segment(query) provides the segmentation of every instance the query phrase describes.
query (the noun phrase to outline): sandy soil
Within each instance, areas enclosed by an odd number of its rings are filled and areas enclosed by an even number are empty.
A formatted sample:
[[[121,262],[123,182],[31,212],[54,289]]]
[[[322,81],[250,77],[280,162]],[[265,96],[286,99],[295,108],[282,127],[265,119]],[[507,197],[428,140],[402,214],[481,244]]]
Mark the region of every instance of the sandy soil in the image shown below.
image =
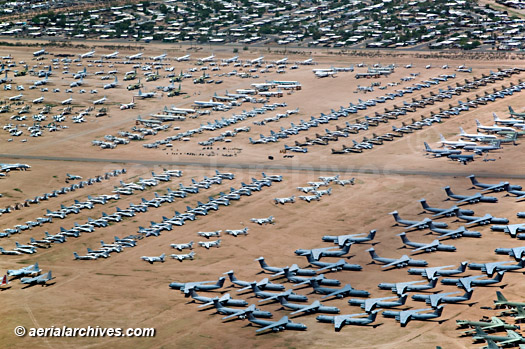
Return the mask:
[[[255,335],[255,328],[245,320],[222,323],[220,316],[189,303],[180,292],[167,288],[171,281],[213,280],[232,268],[240,280],[258,280],[264,277],[255,258],[263,255],[270,265],[283,266],[295,263],[306,267],[306,260],[293,254],[294,249],[330,246],[320,240],[324,234],[364,233],[372,229],[378,229],[376,249],[381,256],[394,257],[410,253],[395,235],[403,231],[403,227],[392,227],[393,219],[387,213],[397,209],[404,219],[424,219],[418,200],[424,197],[433,206],[448,207],[442,187],[449,184],[458,193],[474,193],[464,175],[474,173],[487,176],[484,182],[499,182],[501,177],[520,177],[524,165],[520,162],[522,146],[505,146],[504,150],[494,154],[495,162],[476,161],[467,167],[444,159],[428,159],[422,153],[422,141],[438,146],[439,133],[454,139],[460,125],[468,132],[475,132],[474,119],[491,124],[492,111],[505,118],[507,104],[522,112],[525,105],[519,93],[361,154],[331,155],[329,150],[376,133],[390,132],[391,127],[467,98],[519,80],[517,76],[427,108],[325,147],[313,146],[308,153],[285,159],[280,151],[284,145],[322,131],[313,129],[275,144],[249,145],[247,137],[269,132],[340,106],[393,91],[396,87],[367,94],[353,93],[358,84],[370,84],[373,80],[355,80],[352,73],[340,73],[337,78],[316,79],[308,66],[301,66],[298,70],[262,75],[259,79],[223,78],[223,85],[195,85],[188,79],[181,85],[191,98],[177,97],[138,101],[138,108],[130,112],[118,110],[118,103],[129,103],[131,92],[125,91],[126,81],[117,89],[102,92],[103,81],[90,74],[85,89],[99,88],[99,95],[74,94],[75,104],[86,106],[106,93],[109,101],[110,117],[95,118],[91,116],[85,124],[66,123],[70,128],[22,143],[17,139],[9,143],[5,132],[0,132],[0,143],[5,162],[24,162],[33,166],[29,172],[12,172],[0,181],[1,207],[65,186],[65,172],[89,178],[117,168],[126,168],[128,173],[89,187],[1,216],[2,229],[43,215],[48,208],[54,210],[91,195],[109,193],[121,179],[128,182],[166,167],[184,170],[183,177],[104,206],[99,206],[0,241],[1,246],[12,249],[15,241],[27,243],[30,237],[41,238],[44,232],[57,233],[59,229],[122,208],[182,183],[188,185],[191,180],[213,175],[215,167],[230,165],[237,178],[197,194],[82,236],[33,255],[0,257],[1,270],[17,268],[38,261],[43,271],[52,270],[56,282],[47,287],[22,288],[16,279],[4,292],[0,316],[5,319],[0,341],[14,347],[99,347],[129,345],[136,347],[206,347],[223,348],[244,346],[301,348],[307,346],[369,348],[473,347],[469,338],[458,338],[455,319],[476,319],[496,312],[479,308],[491,305],[498,287],[476,288],[471,305],[446,305],[442,318],[445,323],[413,321],[403,329],[393,319],[377,318],[378,327],[346,327],[336,334],[331,325],[318,323],[313,315],[301,316],[293,320],[308,325],[307,332],[287,332]],[[205,100],[217,93],[242,88],[267,79],[299,80],[304,89],[271,101],[286,101],[289,109],[300,108],[300,113],[262,127],[251,123],[284,111],[279,109],[234,125],[252,127],[252,132],[234,137],[230,144],[216,143],[214,150],[220,154],[228,152],[221,147],[243,149],[236,157],[211,156],[196,143],[224,132],[219,130],[195,136],[188,142],[174,143],[173,149],[144,149],[139,141],[107,151],[90,145],[90,141],[131,128],[138,114],[144,117],[170,104],[188,108],[194,100]],[[184,226],[140,241],[136,247],[98,261],[73,261],[72,251],[84,253],[86,247],[97,248],[100,240],[111,241],[114,235],[124,236],[185,208],[260,175],[260,169],[270,166],[288,168],[265,172],[284,175],[283,181]],[[431,266],[458,264],[462,261],[485,262],[509,260],[505,256],[493,254],[494,248],[521,245],[502,233],[490,231],[490,227],[478,227],[483,239],[461,239],[448,242],[458,247],[455,253],[439,252],[417,256],[427,260]],[[12,333],[16,325],[31,327],[69,326],[156,327],[155,338],[18,338]],[[378,264],[369,264],[368,244],[352,246],[350,262],[362,264],[363,272],[330,272],[329,276],[370,292],[372,297],[387,297],[392,293],[377,289],[378,282],[420,280],[403,270],[384,271]],[[225,235],[221,248],[208,250],[196,246],[197,260],[180,263],[170,259],[166,263],[150,265],[139,258],[173,252],[168,244],[200,240],[195,232],[222,229],[239,229],[245,226],[250,228],[249,236],[236,238]],[[324,175],[340,173],[343,178],[357,177],[356,185],[343,187],[333,185],[333,193],[317,202],[275,206],[273,198],[300,194],[295,188]],[[395,62],[401,65],[390,77],[379,80],[384,85],[415,72],[421,73],[413,82],[402,83],[399,88],[452,70],[441,70],[441,62],[404,57]],[[516,212],[524,210],[513,198],[494,193],[500,200],[498,204],[471,205],[478,217],[488,213],[518,223]],[[516,61],[464,62],[448,62],[451,68],[463,63],[474,68],[473,74],[459,73],[450,85],[498,68],[518,65]],[[345,123],[410,99],[446,87],[447,82],[328,124],[330,130]],[[229,112],[218,112],[177,123],[183,131],[252,107],[246,104]],[[505,294],[509,299],[522,300],[521,273],[507,273],[504,278]],[[58,86],[62,92],[45,94],[46,101],[58,103],[69,96],[63,92],[72,78],[63,78],[58,70],[51,78],[50,90]],[[361,57],[327,56],[317,53],[317,68],[363,62]],[[20,160],[16,156],[36,156],[116,160],[112,162]],[[361,309],[347,305],[347,298],[325,301],[340,308],[342,313],[359,313]],[[31,49],[13,48],[11,52],[15,59],[30,62]],[[259,226],[249,222],[250,218],[276,216],[276,225]],[[275,320],[290,313],[274,303],[259,306],[273,312]],[[239,295],[228,281],[224,290],[253,304],[258,302],[250,293]],[[414,241],[429,242],[434,238],[424,230],[408,233]],[[161,163],[194,162],[193,166],[144,165],[140,161],[157,161]],[[179,132],[171,130],[147,137],[146,143]],[[169,82],[144,82],[146,92]],[[39,97],[40,91],[26,89],[27,101]],[[310,301],[322,299],[305,288],[297,292],[308,295]],[[453,292],[457,287],[438,285],[436,291]],[[427,308],[422,304],[408,299],[406,307]],[[28,76],[14,82],[26,85],[37,78]],[[174,63],[176,73],[193,64]],[[152,56],[164,52],[153,46],[145,55]],[[0,91],[2,98],[16,95],[17,91]],[[241,59],[256,58],[256,54],[241,52]],[[385,58],[366,63],[392,63],[392,59]],[[132,67],[115,65],[121,75]],[[525,185],[525,179],[512,179],[511,183]],[[445,219],[452,228],[460,226],[452,219]],[[185,54],[168,50],[169,57]],[[265,59],[280,59],[282,55],[269,55]],[[203,57],[209,54],[202,51],[191,56]],[[374,173],[356,175],[354,171],[370,171]],[[89,67],[90,72],[109,68]],[[228,52],[220,52],[220,58],[231,56]],[[469,271],[464,275],[478,275],[479,271]],[[98,48],[97,55],[111,52]],[[221,72],[229,72],[234,67],[223,67]],[[291,61],[306,59],[289,55]],[[423,69],[429,63],[437,68]],[[402,68],[412,62],[413,69]],[[420,171],[434,174],[421,176]],[[0,116],[5,121],[9,113]]]

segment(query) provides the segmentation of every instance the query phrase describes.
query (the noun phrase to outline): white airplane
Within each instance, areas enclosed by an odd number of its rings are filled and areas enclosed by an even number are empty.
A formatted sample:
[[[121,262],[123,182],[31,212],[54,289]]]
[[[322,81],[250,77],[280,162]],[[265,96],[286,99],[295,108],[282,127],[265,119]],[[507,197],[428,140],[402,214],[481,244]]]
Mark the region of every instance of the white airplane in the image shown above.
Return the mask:
[[[138,59],[142,58],[143,53],[141,52],[141,53],[134,54],[134,55],[128,56],[126,57],[130,60]]]
[[[107,55],[103,55],[102,58],[108,59],[113,58],[117,58],[117,57],[119,53],[120,52],[116,51],[112,53]]]
[[[32,103],[37,104],[42,103],[44,101],[44,97],[42,96],[38,98],[37,98],[32,101]]]
[[[37,57],[46,53],[45,49],[43,49],[33,52],[33,56],[36,57]]]
[[[82,85],[83,85],[83,77],[82,79],[81,77],[79,81],[75,81],[69,84],[71,85],[68,86],[73,87],[78,87]]]
[[[167,57],[167,54],[165,53],[158,56],[152,57],[150,58],[155,61],[162,60]]]
[[[207,57],[201,58],[198,60],[203,63],[206,62],[211,62],[215,60],[215,56],[213,53],[212,55]]]
[[[201,241],[197,243],[202,247],[206,247],[204,248],[208,249],[212,247],[216,247],[218,248],[220,247],[221,239],[219,239],[215,241]]]
[[[239,235],[247,235],[248,233],[249,228],[245,227],[247,228],[236,230],[225,230],[226,233],[232,235],[236,237]]]
[[[186,259],[190,259],[193,260],[196,253],[193,251],[187,254],[171,254],[170,256],[174,259],[176,259],[182,262],[182,261]]]
[[[0,248],[0,254],[7,255],[18,255],[22,254],[22,252],[15,250],[6,250],[1,247]]]
[[[455,148],[467,146],[475,146],[478,144],[474,142],[464,141],[450,141],[445,139],[441,133],[440,135],[440,141],[443,146],[446,145],[450,146],[453,148]]]
[[[462,127],[458,127],[460,128],[460,137],[463,138],[467,138],[471,140],[475,140],[478,141],[482,139],[497,139],[497,136],[480,133],[474,134],[469,134],[464,131]]]
[[[83,59],[84,58],[89,58],[93,57],[93,56],[95,52],[95,50],[82,54],[80,54],[79,57]]]
[[[224,106],[224,103],[220,102],[215,102],[211,100],[209,101],[194,101],[194,104],[199,107],[204,108],[209,108],[219,106]]]
[[[63,105],[67,105],[71,104],[73,100],[71,96],[70,98],[67,99],[62,101],[61,104]]]
[[[180,251],[182,251],[184,249],[193,249],[193,246],[194,242],[192,241],[188,242],[190,243],[176,244],[172,244],[170,245],[171,247],[176,249]]]
[[[9,98],[9,101],[13,101],[22,100],[20,99],[24,96],[23,95],[21,92],[19,95],[13,96]]]
[[[256,223],[260,225],[265,224],[274,224],[275,222],[274,217],[272,216],[267,217],[269,218],[262,218],[258,219],[256,218],[252,218],[251,221],[252,222]]]
[[[158,256],[152,256],[154,257],[146,256],[142,256],[141,259],[150,263],[151,264],[153,264],[155,262],[162,262],[162,264],[165,260],[165,256],[167,256],[163,253],[162,255]]]
[[[93,102],[94,105],[103,104],[107,101],[107,99],[105,95],[103,98],[96,100]]]
[[[227,59],[223,59],[223,62],[228,63],[230,63],[237,62],[237,61],[239,57],[240,56],[235,56]]]
[[[133,109],[135,106],[134,100],[134,96],[133,95],[131,103],[125,104],[121,104],[120,106],[120,110]]]
[[[476,120],[477,129],[480,130],[480,129],[489,132],[493,132],[508,131],[517,132],[515,128],[504,126],[500,126],[492,125],[494,126],[482,125],[476,118],[475,122]]]
[[[285,64],[287,63],[288,59],[286,56],[285,58],[278,60],[274,62],[276,65]]]
[[[501,119],[495,114],[497,113],[493,113],[494,122],[495,124],[510,125],[522,128],[525,126],[523,123],[523,120],[513,119],[515,118],[509,119]]]
[[[75,252],[73,252],[75,261],[76,260],[94,260],[98,259],[98,255],[89,255],[91,254],[80,256],[82,255],[79,255]]]
[[[308,58],[310,59],[305,59],[307,60],[297,62],[298,64],[305,65],[310,65],[315,64],[315,63],[312,58]]]
[[[264,56],[261,56],[257,58],[249,61],[250,64],[254,64],[261,63],[264,58]]]
[[[335,77],[335,76],[337,73],[336,72],[331,70],[332,71],[323,71],[315,72],[316,77],[322,78],[327,77]]]
[[[185,61],[189,61],[191,55],[184,55],[186,56],[177,57],[176,59],[178,62]]]
[[[221,230],[217,230],[219,231],[205,232],[197,232],[198,235],[201,236],[208,238],[213,237],[219,237],[221,232]]]

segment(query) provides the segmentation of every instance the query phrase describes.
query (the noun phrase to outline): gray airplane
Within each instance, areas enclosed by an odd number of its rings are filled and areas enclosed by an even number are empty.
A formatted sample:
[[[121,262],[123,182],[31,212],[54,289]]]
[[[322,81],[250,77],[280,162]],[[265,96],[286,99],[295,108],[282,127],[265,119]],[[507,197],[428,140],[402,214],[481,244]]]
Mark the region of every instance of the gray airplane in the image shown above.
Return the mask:
[[[318,260],[322,257],[340,257],[348,253],[352,244],[346,244],[341,249],[334,251],[332,250],[338,247],[331,247],[312,249],[296,249],[295,254],[304,256],[311,255],[314,260]]]
[[[408,266],[423,267],[427,266],[429,263],[424,260],[416,260],[411,258],[406,255],[401,256],[401,257],[396,259],[392,258],[380,257],[376,254],[375,250],[373,247],[367,250],[370,254],[373,260],[379,262],[383,264],[382,268],[388,268],[392,267],[401,268]]]
[[[314,294],[315,293],[321,294],[325,295],[321,298],[329,298],[334,297],[341,298],[349,296],[362,297],[369,297],[370,293],[364,290],[356,290],[349,284],[344,285],[343,287],[338,289],[323,287],[321,287],[317,280],[314,279],[310,281],[310,285],[312,286]]]
[[[155,262],[162,262],[162,264],[165,260],[166,254],[163,253],[162,255],[158,256],[142,256],[141,259],[150,263],[151,264],[153,264]]]
[[[467,291],[462,295],[458,296],[452,296],[461,292],[440,293],[436,293],[428,295],[426,294],[416,294],[412,295],[412,300],[417,301],[424,301],[433,308],[439,307],[440,303],[457,303],[465,301],[470,300],[474,289],[471,289]]]
[[[221,304],[221,303],[217,297],[213,299],[213,305],[218,313],[223,315],[227,315],[227,318],[237,317],[243,319],[246,317],[246,312],[252,312],[254,317],[271,318],[273,313],[267,311],[263,311],[256,308],[253,304],[246,308],[242,309],[229,308]],[[200,307],[206,307],[210,304],[206,303],[199,306]]]
[[[438,157],[451,155],[456,154],[461,154],[461,150],[451,149],[450,149],[446,147],[443,149],[433,149],[425,142],[424,141],[425,151],[428,155],[429,153],[434,155],[434,157]]]
[[[276,321],[261,320],[254,317],[251,312],[246,312],[247,319],[251,322],[255,324],[263,326],[262,328],[256,330],[256,332],[260,332],[268,330],[273,330],[271,331],[278,332],[284,330],[299,330],[303,331],[307,329],[306,325],[299,323],[295,323],[289,320],[287,316],[282,317],[280,320]]]
[[[456,247],[452,245],[446,245],[439,242],[439,240],[434,240],[430,243],[427,244],[423,243],[417,243],[409,240],[406,236],[405,232],[398,234],[401,238],[404,246],[416,247],[411,252],[417,252],[421,251],[426,252],[441,251],[454,252],[456,251]]]
[[[218,289],[222,287],[226,278],[222,277],[215,281],[188,282],[184,283],[178,282],[173,282],[169,284],[170,288],[181,290],[188,298],[189,292],[192,288],[196,291],[201,291],[199,290],[208,291]],[[216,284],[210,284],[214,282]]]
[[[517,190],[521,190],[522,188],[521,186],[517,185],[511,185],[507,182],[501,182],[497,184],[490,184],[482,183],[478,182],[474,175],[467,176],[471,181],[474,187],[478,187],[484,189],[483,191],[492,191],[499,192],[497,191]]]
[[[20,279],[21,283],[24,284],[33,285],[37,284],[46,285],[47,282],[53,279],[51,270],[48,273],[44,274],[34,277],[24,277]]]
[[[309,255],[306,256],[308,261],[310,265],[314,265],[321,268],[316,270],[318,272],[327,270],[330,271],[338,271],[343,270],[358,271],[362,270],[362,266],[357,264],[351,264],[347,263],[344,259],[340,259],[336,262],[323,262],[314,260],[310,253]]]
[[[364,309],[366,313],[369,313],[376,308],[391,308],[399,306],[403,306],[406,302],[408,296],[407,294],[403,294],[398,297],[371,298],[367,299],[351,299],[347,302],[351,305],[359,306]],[[388,301],[394,299],[396,301]]]
[[[288,269],[290,268],[284,268],[284,275],[288,281],[295,284],[294,287],[301,285],[307,284],[314,279],[318,281],[320,285],[333,286],[340,286],[340,281],[336,279],[329,279],[325,278],[323,274],[322,274],[308,278],[309,277],[304,277],[296,276],[293,272]]]
[[[511,265],[507,265],[508,263],[512,263],[512,261],[507,261],[487,263],[469,263],[469,269],[480,270],[485,273],[489,276],[492,276],[496,272],[503,270],[505,271],[509,271],[523,269],[525,266],[525,260],[520,260],[518,264]]]
[[[505,271],[499,271],[494,278],[485,279],[477,280],[485,275],[479,275],[460,278],[445,278],[441,280],[441,283],[445,285],[455,285],[463,288],[468,291],[472,289],[473,286],[486,286],[498,283],[502,281]]]
[[[424,309],[412,309],[408,310],[398,311],[385,310],[383,313],[383,317],[393,317],[400,322],[401,327],[405,327],[410,320],[428,320],[440,317],[442,313],[443,309],[442,304],[435,309],[430,308]],[[424,311],[434,311],[431,313],[426,313],[420,314]]]
[[[490,196],[485,196],[480,193],[477,193],[473,195],[468,196],[466,195],[462,195],[454,194],[451,190],[449,186],[445,186],[444,189],[446,193],[449,198],[447,200],[453,199],[458,200],[457,203],[467,203],[472,204],[480,202],[485,202],[494,203],[498,202],[498,198]]]
[[[283,292],[277,293],[262,291],[255,283],[251,283],[252,289],[256,297],[263,298],[260,302],[272,300],[277,300],[279,296],[285,297],[287,300],[294,301],[305,302],[309,300],[306,296],[293,293],[290,289]]]
[[[264,278],[264,279],[258,282],[257,281],[257,286],[263,290],[278,291],[284,290],[285,289],[284,285],[272,283],[268,281],[268,278]],[[236,285],[243,287],[243,289],[242,290],[251,288],[251,282],[244,281],[237,279],[235,275],[233,270],[231,270],[223,274],[228,275],[228,276],[231,282]]]
[[[520,326],[509,324],[495,316],[493,316],[490,321],[482,321],[460,320],[456,320],[457,328],[480,327],[483,331],[496,332],[503,330],[513,330],[520,329]],[[471,334],[476,332],[475,329],[472,329],[462,332],[466,334]]]
[[[259,263],[262,269],[274,273],[278,273],[274,276],[280,275],[284,273],[283,270],[285,268],[276,267],[272,267],[268,265],[265,261],[264,257],[260,257],[255,260],[259,262]],[[295,264],[290,267],[290,270],[294,269],[294,271],[297,275],[310,276],[315,276],[317,272],[315,271],[317,270],[309,269],[302,269],[300,268]]]
[[[464,226],[460,226],[459,228],[455,229],[440,229],[436,227],[432,224],[430,224],[430,230],[441,235],[438,239],[442,239],[455,238],[453,239],[464,237],[474,237],[478,238],[481,237],[481,233],[476,231],[471,231],[467,230]]]
[[[422,291],[432,289],[437,285],[437,278],[431,280],[426,284],[420,284],[426,281],[424,280],[406,282],[390,283],[383,282],[378,284],[378,288],[386,290],[390,290],[400,296],[407,292]]]
[[[415,221],[402,219],[399,215],[397,211],[392,211],[394,212],[390,212],[390,213],[394,218],[397,223],[394,225],[402,225],[408,227],[406,228],[407,230],[414,229],[424,229],[429,228],[429,223],[432,223],[439,228],[447,228],[448,226],[446,223],[442,222],[432,222],[432,220],[428,218],[423,219],[425,220],[419,221]]]
[[[228,306],[236,306],[238,307],[245,306],[248,304],[245,300],[239,299],[232,299],[229,293],[227,293],[218,298],[218,299],[221,304]],[[218,297],[210,297],[202,296],[198,295],[196,291],[194,289],[190,289],[189,292],[189,296],[194,300],[208,305],[212,305],[213,304],[213,300]]]
[[[407,273],[412,274],[421,275],[429,280],[433,279],[436,276],[450,276],[462,273],[465,271],[468,264],[468,262],[461,262],[460,266],[456,269],[450,269],[446,270],[445,268],[449,268],[455,265],[441,266],[437,267],[421,268],[409,268]]]
[[[441,216],[450,217],[455,216],[457,212],[455,209],[459,207],[453,206],[447,209],[431,207],[428,204],[425,199],[421,199],[420,202],[424,210],[431,213],[434,213],[433,217],[437,217]],[[459,209],[459,213],[462,215],[466,216],[470,216],[474,214],[474,211],[465,209]]]
[[[315,301],[311,304],[307,305],[293,303],[289,303],[284,297],[278,297],[280,304],[285,308],[293,310],[293,312],[289,314],[292,315],[303,313],[307,314],[318,313],[333,313],[337,314],[340,312],[339,308],[331,306],[327,306],[323,305],[319,301]]]
[[[34,263],[36,264],[32,265],[18,269],[12,270],[7,270],[7,275],[17,277],[33,275],[40,274],[41,270],[38,265],[38,263]]]
[[[320,315],[315,318],[320,322],[334,323],[335,332],[339,332],[344,325],[367,325],[372,323],[375,321],[378,311],[379,310],[375,310],[369,313],[349,314],[332,316]],[[367,316],[365,317],[357,317],[359,316]]]
[[[512,238],[518,237],[519,239],[519,237],[524,234],[517,234],[518,232],[525,231],[525,224],[513,224],[509,225],[493,225],[491,226],[491,230],[496,231],[502,231],[509,234]]]
[[[459,212],[459,208],[457,208],[456,211],[456,216],[459,220],[463,220],[467,222],[467,226],[481,225],[492,224],[506,224],[510,222],[507,218],[503,218],[493,217],[492,215],[488,214],[485,215],[481,217],[471,216],[465,216],[460,214]]]
[[[375,238],[376,230],[371,230],[368,236],[363,236],[366,234],[357,234],[345,235],[333,236],[327,235],[323,236],[322,241],[333,242],[341,247],[347,244],[356,243],[361,243],[371,241]]]

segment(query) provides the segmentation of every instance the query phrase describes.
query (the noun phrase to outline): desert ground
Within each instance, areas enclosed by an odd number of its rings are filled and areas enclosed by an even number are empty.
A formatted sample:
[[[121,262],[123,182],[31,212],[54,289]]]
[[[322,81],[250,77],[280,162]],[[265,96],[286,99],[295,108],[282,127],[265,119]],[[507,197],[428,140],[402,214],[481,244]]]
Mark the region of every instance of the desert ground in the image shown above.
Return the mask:
[[[235,173],[235,179],[126,219],[30,255],[0,256],[0,270],[15,269],[37,262],[44,273],[51,269],[55,278],[48,286],[23,287],[16,278],[1,294],[0,315],[3,319],[0,342],[11,347],[153,347],[222,348],[255,347],[303,348],[311,345],[327,348],[435,348],[468,348],[481,346],[454,329],[456,319],[474,319],[499,313],[482,307],[490,307],[500,285],[508,299],[522,301],[522,272],[506,272],[502,283],[491,287],[476,287],[472,299],[466,304],[446,304],[441,318],[429,321],[412,321],[402,329],[394,319],[378,316],[373,326],[347,326],[337,333],[331,324],[316,322],[315,315],[291,316],[292,321],[306,324],[309,330],[258,334],[246,319],[224,322],[212,309],[201,308],[180,292],[169,288],[169,282],[215,280],[232,268],[239,279],[250,281],[266,278],[255,259],[263,255],[270,266],[307,265],[307,260],[294,254],[294,249],[332,246],[321,240],[323,235],[357,234],[377,230],[374,248],[381,257],[413,256],[396,235],[404,231],[388,213],[397,210],[404,219],[420,220],[426,217],[418,201],[424,197],[432,207],[452,207],[441,187],[449,185],[458,194],[476,194],[466,176],[474,173],[485,183],[505,181],[525,186],[522,140],[486,156],[496,161],[482,161],[485,154],[466,166],[457,162],[423,155],[423,141],[437,149],[440,133],[448,139],[457,139],[460,126],[470,133],[476,133],[475,119],[491,126],[493,111],[503,118],[508,118],[507,105],[521,112],[525,107],[522,91],[471,110],[359,154],[332,155],[330,149],[382,133],[443,108],[523,79],[523,73],[425,108],[329,144],[310,146],[307,153],[281,153],[284,146],[322,132],[392,107],[489,72],[522,64],[516,60],[423,59],[412,55],[367,57],[328,54],[319,49],[310,56],[319,64],[263,74],[256,79],[213,75],[234,70],[231,65],[209,75],[223,84],[193,84],[190,78],[181,82],[184,95],[168,98],[163,92],[151,99],[135,100],[136,109],[119,111],[119,103],[129,103],[135,91],[127,91],[121,78],[132,66],[120,64],[87,67],[86,94],[64,93],[73,78],[57,69],[49,79],[49,92],[42,94],[39,89],[23,91],[23,100],[30,101],[44,94],[45,102],[54,106],[51,114],[58,114],[60,102],[72,95],[76,112],[107,95],[108,117],[87,116],[87,123],[64,122],[69,128],[35,138],[24,135],[7,142],[11,135],[0,130],[1,163],[28,163],[30,171],[12,171],[0,180],[0,207],[11,205],[66,185],[66,172],[88,178],[125,167],[126,173],[95,184],[0,216],[1,228],[10,228],[77,201],[86,200],[88,195],[110,194],[120,181],[131,182],[166,169],[182,169],[183,176],[91,209],[0,240],[0,246],[8,249],[44,236],[45,230],[52,234],[115,210],[179,187],[215,174],[215,169]],[[303,89],[269,101],[288,105],[225,128],[251,126],[250,133],[240,133],[228,143],[218,142],[209,148],[197,143],[222,133],[224,129],[194,134],[189,141],[174,141],[172,148],[145,149],[142,145],[260,105],[246,103],[231,110],[172,122],[172,128],[112,150],[92,146],[90,142],[121,131],[130,131],[138,115],[145,118],[167,106],[190,108],[195,100],[209,100],[216,91],[218,95],[268,80],[299,80]],[[87,246],[94,249],[118,236],[136,234],[139,226],[149,227],[149,221],[159,221],[222,192],[261,177],[261,172],[283,175],[283,180],[241,199],[158,236],[139,240],[136,247],[93,261],[73,260],[73,252],[85,254]],[[257,138],[290,125],[362,100],[370,99],[439,75],[456,73],[455,78],[295,135],[275,143],[251,145],[247,137]],[[521,242],[485,226],[472,228],[484,237],[448,240],[458,251],[417,254],[413,257],[427,260],[430,266],[457,265],[462,261],[487,262],[510,260],[508,256],[494,254],[494,248],[521,246]],[[406,268],[385,271],[379,264],[370,264],[369,243],[352,245],[348,262],[363,265],[363,271],[328,272],[326,276],[369,292],[372,297],[392,297],[392,292],[378,289],[377,283],[421,280],[420,276],[407,274]],[[154,338],[46,338],[16,337],[12,330],[18,325],[29,327],[155,327]],[[195,247],[196,259],[179,262],[168,257],[165,263],[148,264],[139,257],[176,253],[169,244],[203,240],[196,232],[232,229],[250,228],[248,236],[223,236],[220,248]],[[310,203],[300,200],[293,204],[275,205],[273,198],[303,195],[296,188],[338,173],[342,179],[356,177],[354,186],[331,185],[332,194]],[[510,224],[521,223],[516,213],[524,210],[521,203],[503,193],[490,193],[500,201],[462,206],[475,210],[475,216],[490,215],[509,218]],[[273,314],[274,321],[290,313],[275,302],[261,302],[250,293],[238,293],[228,280],[221,290],[201,293],[211,297],[227,292]],[[207,47],[197,52],[152,45],[146,47],[144,57],[167,53],[170,58],[192,53],[192,62],[164,62],[174,66],[175,74],[194,66],[196,58],[211,55]],[[397,64],[394,74],[379,79],[355,80],[354,73],[367,71],[356,64]],[[342,314],[362,313],[360,308],[347,305],[348,298],[323,300],[309,288],[299,288],[296,292],[339,308]],[[32,60],[33,47],[2,47],[2,56],[10,54],[16,62],[23,60],[30,66],[39,62]],[[367,93],[354,93],[359,85],[396,82],[412,73],[419,73],[414,80]],[[105,90],[95,71],[118,69],[119,88]],[[339,72],[335,78],[316,78],[311,69],[355,65],[355,72]],[[14,78],[12,91],[0,90],[0,101],[17,94],[16,85],[28,86],[40,78],[29,76]],[[252,122],[256,121],[299,107],[299,113],[259,127]],[[240,60],[251,59],[264,55],[267,62],[284,58],[283,54],[239,51]],[[437,237],[424,230],[407,232],[411,241],[430,242]],[[143,92],[170,84],[167,77],[153,82],[144,82]],[[276,217],[273,225],[257,225],[249,219],[272,216]],[[50,47],[48,52],[79,54],[79,49]],[[460,288],[438,284],[433,291],[454,292]],[[430,307],[410,299],[402,309]],[[290,62],[306,60],[310,55],[286,54]],[[232,57],[231,49],[214,52],[218,59]],[[440,219],[454,229],[463,224],[448,218]],[[455,72],[458,65],[472,66],[472,73]],[[89,64],[85,58],[78,67],[72,64],[69,72],[76,72]],[[97,46],[95,57],[114,51]],[[137,50],[119,50],[121,56],[135,54]],[[0,114],[3,126],[13,113]],[[292,284],[281,278],[274,281],[291,288]],[[464,275],[480,275],[479,271],[467,270]],[[42,67],[49,64],[50,55],[46,55]],[[98,89],[98,94],[90,94],[89,89]],[[29,115],[36,114],[36,104]]]

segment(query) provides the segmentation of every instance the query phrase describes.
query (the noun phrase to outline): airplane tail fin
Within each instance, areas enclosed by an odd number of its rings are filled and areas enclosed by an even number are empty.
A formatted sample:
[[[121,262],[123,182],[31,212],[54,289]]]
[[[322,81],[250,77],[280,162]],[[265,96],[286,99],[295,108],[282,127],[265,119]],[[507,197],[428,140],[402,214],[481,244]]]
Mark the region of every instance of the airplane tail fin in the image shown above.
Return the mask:
[[[467,177],[471,180],[471,181],[473,185],[475,185],[479,183],[475,177],[475,175],[471,175]]]
[[[449,196],[454,195],[449,186],[445,186],[447,187],[444,187],[444,191],[445,190],[447,195]]]
[[[502,281],[504,275],[504,271],[500,271],[500,273],[499,271],[493,279],[494,280],[498,282]]]
[[[225,277],[220,277],[216,284],[216,285],[220,287],[223,287],[225,281]]]
[[[420,202],[423,208],[424,209],[428,209],[430,207],[426,201],[426,199],[421,199]]]
[[[375,238],[375,234],[378,232],[374,229],[375,230],[371,230],[368,235],[367,238],[371,240],[373,240]]]
[[[482,125],[481,124],[478,119],[475,119],[476,124],[478,127]]]
[[[424,143],[425,149],[426,151],[430,151],[431,149],[429,145],[425,142]]]
[[[51,280],[52,278],[52,272],[51,269],[48,273],[47,278],[47,280]]]
[[[263,269],[267,267],[269,267],[264,258],[265,257],[260,257],[256,259],[259,263],[260,265]]]
[[[500,121],[500,120],[496,113],[494,111],[493,113],[493,117],[494,121]]]
[[[442,313],[444,308],[441,304],[441,306],[438,306],[434,313],[439,317]]]
[[[442,134],[440,134],[440,139],[442,142],[446,141],[446,140]]]
[[[371,312],[368,317],[368,320],[372,321],[371,322],[375,321],[376,318],[379,311],[375,310]]]
[[[75,259],[79,259],[79,255],[75,252],[73,252]]]
[[[379,258],[379,257],[376,252],[374,248],[371,248],[367,250],[370,254],[372,259],[376,259]]]
[[[403,243],[406,244],[410,243],[409,239],[406,236],[405,232],[403,232],[397,235],[400,236]]]

